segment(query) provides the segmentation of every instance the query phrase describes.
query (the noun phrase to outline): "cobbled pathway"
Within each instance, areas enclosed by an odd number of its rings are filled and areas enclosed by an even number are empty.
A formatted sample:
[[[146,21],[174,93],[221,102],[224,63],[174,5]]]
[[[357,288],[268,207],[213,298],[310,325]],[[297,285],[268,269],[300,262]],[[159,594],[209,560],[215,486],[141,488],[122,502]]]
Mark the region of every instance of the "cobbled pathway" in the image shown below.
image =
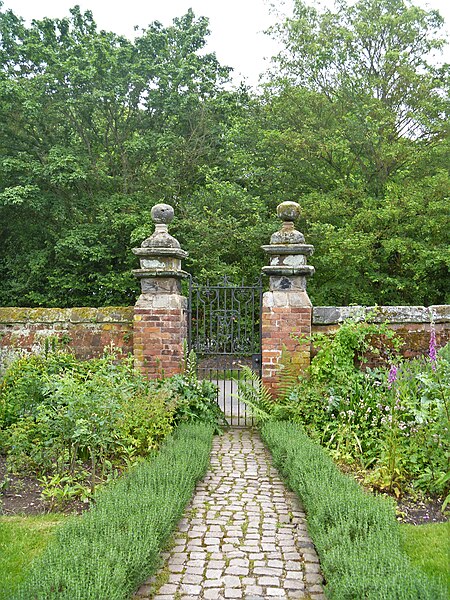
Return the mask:
[[[197,485],[196,492],[174,536],[174,546],[164,555],[166,562],[158,574],[142,585],[136,594],[135,599],[171,600],[218,599],[240,598],[248,600],[310,598],[315,600],[324,599],[319,562],[313,545],[307,533],[305,515],[294,494],[285,488],[257,432],[253,430],[235,428],[220,436],[214,437],[210,468],[204,479]]]

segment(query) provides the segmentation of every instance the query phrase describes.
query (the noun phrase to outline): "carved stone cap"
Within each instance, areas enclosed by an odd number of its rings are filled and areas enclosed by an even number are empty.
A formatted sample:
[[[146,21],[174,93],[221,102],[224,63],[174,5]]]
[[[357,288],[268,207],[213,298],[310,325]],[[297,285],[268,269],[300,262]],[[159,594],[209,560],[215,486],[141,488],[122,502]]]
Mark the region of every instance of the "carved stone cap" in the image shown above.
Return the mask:
[[[141,245],[142,248],[181,248],[180,243],[172,236],[168,233],[166,224],[156,224],[155,228],[155,232],[148,238],[143,241]]]
[[[294,222],[300,215],[300,206],[298,203],[290,201],[286,201],[281,203],[277,207],[277,215],[281,220]]]
[[[167,204],[162,203],[154,205],[151,212],[152,219],[155,224],[155,230],[153,234],[142,242],[141,249],[158,249],[158,252],[148,254],[157,254],[160,250],[167,249],[168,251],[171,249],[178,250],[178,252],[173,251],[173,256],[179,256],[184,258],[188,255],[182,251],[180,244],[168,231],[168,226],[174,218],[174,211],[173,207]],[[138,249],[133,249],[134,254],[143,255],[144,253]]]
[[[151,210],[151,215],[152,219],[155,224],[165,224],[167,225],[171,223],[174,217],[174,210],[172,206],[164,203],[160,203],[153,206]]]
[[[306,278],[314,274],[314,267],[307,265],[307,256],[313,255],[314,247],[305,243],[305,239],[302,233],[296,230],[294,226],[294,221],[300,214],[300,205],[295,202],[283,202],[277,206],[277,216],[283,220],[281,228],[271,236],[270,245],[263,245],[262,249],[270,256],[270,265],[263,267],[262,272],[270,277],[270,290],[278,289],[279,285],[284,285],[283,289],[293,289],[298,286],[305,290]],[[282,283],[277,283],[279,279]]]
[[[298,203],[290,201],[280,203],[277,207],[277,215],[283,222],[281,229],[272,235],[270,241],[271,245],[290,244],[288,245],[297,244],[303,244],[305,241],[303,234],[294,228],[294,221],[300,216],[300,207]]]
[[[295,229],[293,222],[285,221],[280,231],[273,233],[270,240],[271,245],[277,245],[281,244],[288,245],[302,245],[305,241],[303,234]]]
[[[176,257],[182,259],[187,258],[188,254],[187,252],[178,247],[141,247],[137,248],[133,248],[132,251],[136,256],[143,257],[165,256]]]
[[[168,225],[174,217],[174,209],[168,204],[157,204],[152,209],[151,213],[155,226],[155,231],[151,236],[144,240],[139,248],[133,248],[132,252],[140,258],[140,268],[133,270],[133,274],[141,280],[142,293],[152,293],[156,294],[167,293],[167,289],[173,289],[173,282],[167,287],[151,282],[156,278],[161,281],[172,280],[178,280],[189,275],[181,269],[181,260],[187,257],[188,253],[181,249],[179,242],[168,233]]]

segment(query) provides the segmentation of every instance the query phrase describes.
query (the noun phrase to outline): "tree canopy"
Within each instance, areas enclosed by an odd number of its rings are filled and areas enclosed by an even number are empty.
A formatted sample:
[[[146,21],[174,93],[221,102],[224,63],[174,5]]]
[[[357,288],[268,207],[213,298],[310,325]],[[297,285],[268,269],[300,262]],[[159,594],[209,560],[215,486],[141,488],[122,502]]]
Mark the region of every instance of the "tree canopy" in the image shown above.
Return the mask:
[[[351,5],[339,0],[333,10],[318,9],[296,0],[293,15],[272,29],[284,48],[275,60],[262,93],[227,86],[230,70],[204,49],[209,32],[207,17],[196,17],[191,10],[166,27],[155,21],[132,40],[98,29],[92,14],[74,7],[67,18],[36,20],[29,26],[11,11],[0,10],[0,305],[50,306],[132,304],[138,288],[130,272],[136,262],[130,250],[151,232],[150,208],[157,202],[168,202],[176,208],[175,233],[190,254],[187,269],[199,278],[215,278],[224,273],[249,280],[256,278],[265,260],[260,248],[277,226],[274,207],[283,200],[297,200],[304,210],[300,227],[317,250],[312,260],[317,271],[308,288],[314,304],[350,303],[427,304],[450,302],[449,251],[450,140],[449,136],[450,66],[431,63],[429,53],[441,49],[444,43],[438,34],[443,21],[437,12],[420,9],[406,0],[360,0]]]

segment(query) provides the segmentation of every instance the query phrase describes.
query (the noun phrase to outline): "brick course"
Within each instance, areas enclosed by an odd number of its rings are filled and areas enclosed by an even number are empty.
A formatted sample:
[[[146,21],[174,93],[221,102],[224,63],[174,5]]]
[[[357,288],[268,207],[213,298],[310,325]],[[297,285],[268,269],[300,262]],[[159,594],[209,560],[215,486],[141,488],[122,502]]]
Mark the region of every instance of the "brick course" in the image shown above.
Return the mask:
[[[184,353],[183,343],[187,336],[187,300],[182,296],[175,294],[167,294],[165,299],[167,304],[167,309],[160,308],[161,295],[156,303],[153,297],[141,296],[135,309],[133,329],[134,333],[134,352],[135,364],[148,378],[157,378],[163,376],[171,376],[180,372]],[[158,303],[158,308],[153,307]]]

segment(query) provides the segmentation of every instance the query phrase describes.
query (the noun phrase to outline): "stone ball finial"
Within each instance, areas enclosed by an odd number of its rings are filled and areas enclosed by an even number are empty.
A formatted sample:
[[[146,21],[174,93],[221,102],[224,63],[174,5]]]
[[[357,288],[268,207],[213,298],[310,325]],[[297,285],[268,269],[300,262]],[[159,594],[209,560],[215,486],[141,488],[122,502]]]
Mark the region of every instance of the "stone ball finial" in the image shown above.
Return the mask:
[[[151,210],[151,215],[152,219],[155,224],[164,224],[168,225],[172,221],[174,217],[174,211],[173,207],[167,204],[161,203],[153,206]]]
[[[281,203],[277,207],[277,216],[284,221],[293,222],[300,216],[300,206],[298,203],[291,201],[286,201]]]

